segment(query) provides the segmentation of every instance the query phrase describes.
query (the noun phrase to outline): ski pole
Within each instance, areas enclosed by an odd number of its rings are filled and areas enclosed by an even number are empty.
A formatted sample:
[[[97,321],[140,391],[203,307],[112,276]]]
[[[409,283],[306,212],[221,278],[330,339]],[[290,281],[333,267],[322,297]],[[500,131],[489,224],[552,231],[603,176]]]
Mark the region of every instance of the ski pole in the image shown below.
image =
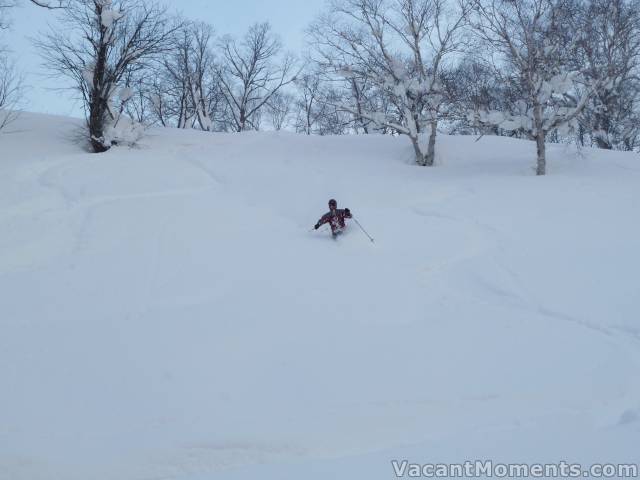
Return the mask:
[[[374,240],[367,232],[358,221],[354,216],[353,219],[366,236],[369,238],[372,243],[375,243]]]

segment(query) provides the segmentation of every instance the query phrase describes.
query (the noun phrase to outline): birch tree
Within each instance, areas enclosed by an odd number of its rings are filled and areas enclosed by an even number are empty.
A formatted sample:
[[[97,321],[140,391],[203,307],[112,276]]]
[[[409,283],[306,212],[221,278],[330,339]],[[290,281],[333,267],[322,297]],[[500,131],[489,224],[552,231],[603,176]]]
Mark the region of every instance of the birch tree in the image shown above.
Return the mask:
[[[358,117],[368,120],[376,125],[408,136],[413,146],[416,164],[431,167],[435,160],[435,146],[438,124],[441,119],[441,108],[445,98],[442,90],[441,73],[448,57],[463,47],[463,27],[469,11],[469,5],[467,1],[447,2],[443,0],[334,0],[329,10],[310,29],[321,69],[330,69],[348,81],[355,79],[366,79],[380,95],[385,95],[396,108],[389,111],[367,111],[355,102],[341,107]],[[426,148],[422,144],[421,137],[424,132],[429,136]]]
[[[567,27],[576,13],[573,3],[563,0],[520,0],[513,2],[498,0],[475,0],[473,6],[475,31],[497,55],[501,68],[501,82],[510,84],[519,92],[518,99],[508,111],[482,111],[477,119],[480,124],[498,126],[502,129],[521,132],[528,138],[535,141],[537,154],[536,175],[546,174],[546,140],[549,133],[558,129],[576,128],[577,118],[601,83],[597,82],[589,84],[581,71],[572,69],[571,58],[576,56],[579,46],[577,39]]]

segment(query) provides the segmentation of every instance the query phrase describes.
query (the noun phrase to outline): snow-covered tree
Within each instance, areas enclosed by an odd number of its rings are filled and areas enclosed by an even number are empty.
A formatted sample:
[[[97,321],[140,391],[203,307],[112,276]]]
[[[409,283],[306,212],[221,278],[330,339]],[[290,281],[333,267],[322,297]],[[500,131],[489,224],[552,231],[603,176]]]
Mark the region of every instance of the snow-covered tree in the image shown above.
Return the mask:
[[[506,111],[492,110],[473,112],[476,122],[485,125],[494,125],[506,130],[520,132],[536,142],[537,154],[536,175],[546,174],[546,141],[548,133],[560,129],[568,130],[577,126],[577,118],[597,88],[599,82],[589,83],[583,72],[576,70],[570,59],[575,56],[579,46],[576,36],[567,28],[576,14],[575,4],[568,0],[520,0],[513,2],[498,0],[474,0],[474,29],[486,43],[499,66],[501,82],[508,85],[516,92],[517,101],[513,102]]]
[[[104,152],[114,144],[127,139],[127,133],[121,128],[130,122],[122,122],[118,113],[121,104],[131,98],[131,91],[122,83],[127,73],[143,68],[146,60],[155,55],[165,52],[170,45],[169,41],[177,28],[171,18],[167,16],[166,9],[155,4],[132,0],[72,0],[62,12],[61,20],[65,28],[53,29],[37,42],[47,66],[52,74],[71,78],[84,103],[91,146],[94,152]]]
[[[453,134],[499,134],[499,129],[494,125],[478,125],[473,118],[482,111],[501,110],[507,110],[508,100],[508,85],[501,82],[493,66],[486,62],[482,58],[475,55],[468,55],[454,68],[448,71],[445,77],[445,83],[449,98],[451,113],[449,132]],[[473,111],[473,115],[468,114]]]
[[[583,19],[575,30],[579,32],[581,47],[575,60],[582,66],[585,76],[593,81],[599,81],[603,84],[594,94],[579,117],[581,137],[579,139],[584,145],[584,137],[589,136],[598,148],[632,150],[640,143],[640,0],[589,0],[583,14]]]
[[[322,69],[334,71],[349,83],[366,81],[380,96],[384,96],[393,107],[385,111],[367,111],[367,105],[357,101],[341,106],[359,118],[365,119],[379,126],[409,136],[414,149],[416,161],[419,165],[432,166],[435,159],[435,145],[438,123],[441,119],[441,108],[445,99],[441,76],[442,70],[449,55],[460,50],[463,45],[463,28],[468,12],[467,0],[452,1],[440,0],[333,0],[328,12],[312,25],[310,32],[316,48],[317,61]],[[423,146],[421,137],[424,132],[428,134],[427,147]]]
[[[218,70],[218,75],[227,107],[229,130],[238,131],[257,129],[259,124],[258,119],[262,110],[276,93],[296,79],[297,72],[295,59],[289,54],[282,54],[282,44],[272,32],[268,22],[252,25],[241,41],[226,35],[221,41],[220,49],[222,58]]]

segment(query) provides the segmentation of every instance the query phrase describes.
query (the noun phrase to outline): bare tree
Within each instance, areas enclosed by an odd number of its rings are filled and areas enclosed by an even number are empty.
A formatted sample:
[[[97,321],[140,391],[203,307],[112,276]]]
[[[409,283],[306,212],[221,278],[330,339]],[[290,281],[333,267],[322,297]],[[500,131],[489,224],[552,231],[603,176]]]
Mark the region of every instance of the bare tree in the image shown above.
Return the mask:
[[[351,94],[347,90],[337,88],[324,78],[321,72],[312,70],[298,76],[296,82],[297,92],[295,105],[296,111],[295,129],[297,133],[326,135],[330,134],[337,135],[346,133],[354,123],[354,117],[351,113],[337,107],[346,102],[345,98]]]
[[[0,44],[0,131],[17,116],[16,107],[22,96],[22,77],[17,73],[15,65],[9,58],[4,46]],[[10,23],[7,13],[9,9],[15,5],[14,0],[0,0],[0,31],[8,28]]]
[[[181,128],[197,128],[207,131],[219,130],[222,122],[223,98],[217,74],[213,48],[214,30],[210,25],[200,22],[188,22],[177,32],[175,42],[170,54],[164,55],[159,68],[154,69],[153,96],[153,108],[158,119],[162,125],[171,125]]]
[[[345,92],[330,86],[325,85],[321,91],[322,97],[321,106],[319,110],[320,115],[317,118],[315,132],[320,135],[342,135],[348,133],[353,130],[354,122],[354,118],[358,118],[352,113],[338,106],[345,104]]]
[[[165,94],[167,88],[157,72],[152,72],[151,75],[153,75],[148,85],[148,97],[154,123],[157,123],[164,127],[170,126],[171,116],[168,110]]]
[[[468,12],[468,1],[460,0],[450,9],[447,0],[334,0],[328,13],[320,18],[310,29],[321,67],[332,70],[351,83],[365,79],[395,107],[386,111],[365,111],[356,94],[351,97],[356,100],[353,104],[341,106],[356,117],[368,120],[377,125],[408,136],[414,148],[416,161],[419,165],[430,166],[434,164],[437,129],[444,97],[442,89],[441,74],[446,58],[452,53],[460,50],[463,45],[462,31]],[[429,136],[426,151],[421,142],[421,134],[428,131]]]
[[[0,53],[0,131],[16,118],[17,114],[17,107],[22,97],[22,78],[17,72],[14,65],[10,62],[6,56]]]
[[[298,88],[298,98],[296,102],[297,111],[296,130],[297,132],[311,135],[314,131],[315,126],[323,113],[323,105],[321,102],[321,81],[319,73],[315,72],[310,72],[299,76],[295,83]]]
[[[47,66],[54,75],[66,76],[72,79],[84,102],[91,146],[96,153],[108,150],[112,144],[118,141],[107,128],[115,125],[118,121],[113,102],[127,73],[142,68],[146,59],[166,51],[171,37],[177,28],[167,15],[166,9],[155,4],[132,0],[73,0],[62,12],[63,29],[52,30],[37,42]]]
[[[125,113],[136,123],[144,125],[150,125],[155,123],[155,118],[152,100],[152,84],[147,80],[148,70],[142,70],[140,71],[128,71],[123,81],[124,87],[121,92],[125,96],[126,100],[120,102],[120,114]]]
[[[214,128],[213,119],[222,100],[215,68],[213,54],[211,50],[211,44],[213,37],[213,28],[205,23],[199,23],[191,25],[191,33],[193,41],[191,48],[191,61],[187,61],[186,68],[190,97],[200,129],[211,132]]]
[[[195,114],[191,100],[191,93],[189,75],[193,42],[188,27],[184,26],[177,34],[171,54],[165,55],[162,60],[162,68],[154,80],[154,97],[153,102],[157,116],[162,124],[166,126],[173,120],[173,124],[178,128],[192,127]]]
[[[267,104],[267,109],[272,127],[277,131],[281,130],[286,127],[293,110],[294,102],[294,97],[289,93],[279,91],[273,95]]]
[[[286,53],[283,57],[281,43],[272,33],[269,23],[254,24],[240,42],[229,36],[223,38],[220,46],[222,58],[218,73],[229,115],[228,121],[231,129],[238,132],[258,128],[258,118],[261,110],[281,88],[296,80],[295,59]]]

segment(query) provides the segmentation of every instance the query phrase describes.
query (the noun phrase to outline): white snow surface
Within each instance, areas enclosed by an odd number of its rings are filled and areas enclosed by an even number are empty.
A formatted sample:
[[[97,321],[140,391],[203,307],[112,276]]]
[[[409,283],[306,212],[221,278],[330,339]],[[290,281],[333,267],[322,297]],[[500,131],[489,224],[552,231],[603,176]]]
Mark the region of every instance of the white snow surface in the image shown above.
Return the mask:
[[[412,148],[406,137],[374,136],[313,137],[284,133],[213,134],[193,131],[152,129],[136,148],[117,147],[102,155],[86,154],[76,143],[79,121],[25,113],[0,138],[0,480],[393,479],[392,458],[419,463],[459,463],[477,458],[505,462],[639,462],[640,437],[640,221],[640,163],[637,155],[549,145],[549,176],[533,176],[534,144],[509,138],[439,137],[436,168],[414,166]],[[325,230],[309,232],[332,196],[349,209],[377,241],[372,245],[353,223],[336,242]]]

